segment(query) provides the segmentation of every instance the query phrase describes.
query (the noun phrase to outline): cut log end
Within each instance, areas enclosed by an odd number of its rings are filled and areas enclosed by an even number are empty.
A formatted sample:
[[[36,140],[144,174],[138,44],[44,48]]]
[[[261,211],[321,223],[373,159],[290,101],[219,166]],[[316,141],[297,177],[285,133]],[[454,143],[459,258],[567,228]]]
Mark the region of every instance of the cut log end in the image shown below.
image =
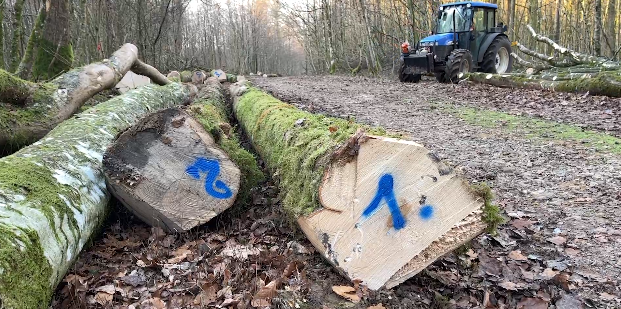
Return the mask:
[[[173,108],[154,113],[146,117],[130,129],[126,131],[109,147],[104,156],[103,164],[109,190],[129,209],[148,224],[162,227],[174,232],[183,232],[208,221],[232,205],[238,193],[240,182],[240,170],[216,144],[213,139],[198,122],[181,109]]]
[[[480,211],[484,201],[474,196],[459,176],[422,146],[413,142],[382,137],[371,136],[359,144],[358,154],[353,160],[335,161],[327,170],[319,194],[323,208],[308,216],[297,219],[303,231],[319,251],[342,272],[352,280],[359,279],[371,289],[375,290],[384,286],[391,287],[414,275],[436,259],[482,232],[487,225],[480,220]]]

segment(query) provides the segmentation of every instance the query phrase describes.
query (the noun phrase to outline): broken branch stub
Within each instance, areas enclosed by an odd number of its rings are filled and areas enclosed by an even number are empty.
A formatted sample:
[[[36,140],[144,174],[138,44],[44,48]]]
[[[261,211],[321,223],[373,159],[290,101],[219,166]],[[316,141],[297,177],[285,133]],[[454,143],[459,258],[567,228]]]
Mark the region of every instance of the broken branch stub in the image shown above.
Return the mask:
[[[244,85],[234,83],[230,92],[235,95],[234,110],[237,118],[268,167],[278,175],[285,210],[296,219],[307,237],[324,257],[351,280],[359,279],[371,289],[394,286],[413,276],[435,260],[481,233],[487,225],[482,219],[483,198],[476,196],[457,174],[419,144],[409,141],[363,133],[364,126],[346,120],[316,115],[301,111],[256,89],[243,90]]]
[[[145,222],[153,226],[160,226],[172,232],[183,232],[208,221],[232,205],[238,193],[240,181],[240,170],[216,144],[212,137],[200,124],[184,111],[178,108],[172,108],[150,114],[124,133],[107,149],[103,160],[104,170],[110,190],[123,204]]]

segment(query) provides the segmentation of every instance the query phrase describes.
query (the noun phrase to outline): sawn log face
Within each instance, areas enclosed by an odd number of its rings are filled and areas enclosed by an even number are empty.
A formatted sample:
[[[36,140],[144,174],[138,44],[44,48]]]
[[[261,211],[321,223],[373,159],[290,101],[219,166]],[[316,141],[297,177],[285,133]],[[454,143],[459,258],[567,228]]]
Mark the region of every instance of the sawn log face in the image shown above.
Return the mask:
[[[149,225],[164,227],[170,231],[183,232],[208,221],[232,205],[238,193],[240,182],[240,170],[216,144],[213,139],[198,122],[181,109],[173,108],[154,113],[144,118],[135,126],[120,135],[118,139],[104,154],[104,169],[109,189],[128,208]]]

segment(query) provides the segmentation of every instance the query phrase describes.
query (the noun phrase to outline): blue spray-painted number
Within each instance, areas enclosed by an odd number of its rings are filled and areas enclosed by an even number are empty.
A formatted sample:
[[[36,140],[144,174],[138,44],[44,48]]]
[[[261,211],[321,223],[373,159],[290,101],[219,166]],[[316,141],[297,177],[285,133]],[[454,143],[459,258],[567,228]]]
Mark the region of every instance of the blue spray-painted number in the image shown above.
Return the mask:
[[[401,228],[405,227],[406,221],[402,214],[395,197],[393,187],[393,178],[391,174],[383,174],[380,178],[378,186],[378,190],[374,198],[366,209],[362,212],[362,218],[365,220],[373,215],[381,208],[380,206],[382,199],[385,199],[392,217],[393,222],[393,226],[396,230],[400,230]]]
[[[225,199],[232,196],[232,192],[225,183],[220,180],[216,180],[220,172],[220,166],[218,161],[204,158],[197,158],[194,163],[186,168],[186,173],[195,179],[200,179],[203,172],[206,173],[205,184],[205,189],[207,193],[216,198],[221,199]],[[214,190],[218,188],[218,191]]]

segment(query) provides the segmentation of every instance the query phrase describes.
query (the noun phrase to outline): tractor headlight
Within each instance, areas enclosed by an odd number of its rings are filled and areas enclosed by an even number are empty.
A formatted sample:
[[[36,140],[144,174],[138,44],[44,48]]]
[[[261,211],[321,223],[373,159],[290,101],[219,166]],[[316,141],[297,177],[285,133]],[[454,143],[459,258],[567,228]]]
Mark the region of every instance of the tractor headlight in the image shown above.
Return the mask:
[[[448,40],[447,45],[452,45],[455,43],[453,41],[449,41]]]

